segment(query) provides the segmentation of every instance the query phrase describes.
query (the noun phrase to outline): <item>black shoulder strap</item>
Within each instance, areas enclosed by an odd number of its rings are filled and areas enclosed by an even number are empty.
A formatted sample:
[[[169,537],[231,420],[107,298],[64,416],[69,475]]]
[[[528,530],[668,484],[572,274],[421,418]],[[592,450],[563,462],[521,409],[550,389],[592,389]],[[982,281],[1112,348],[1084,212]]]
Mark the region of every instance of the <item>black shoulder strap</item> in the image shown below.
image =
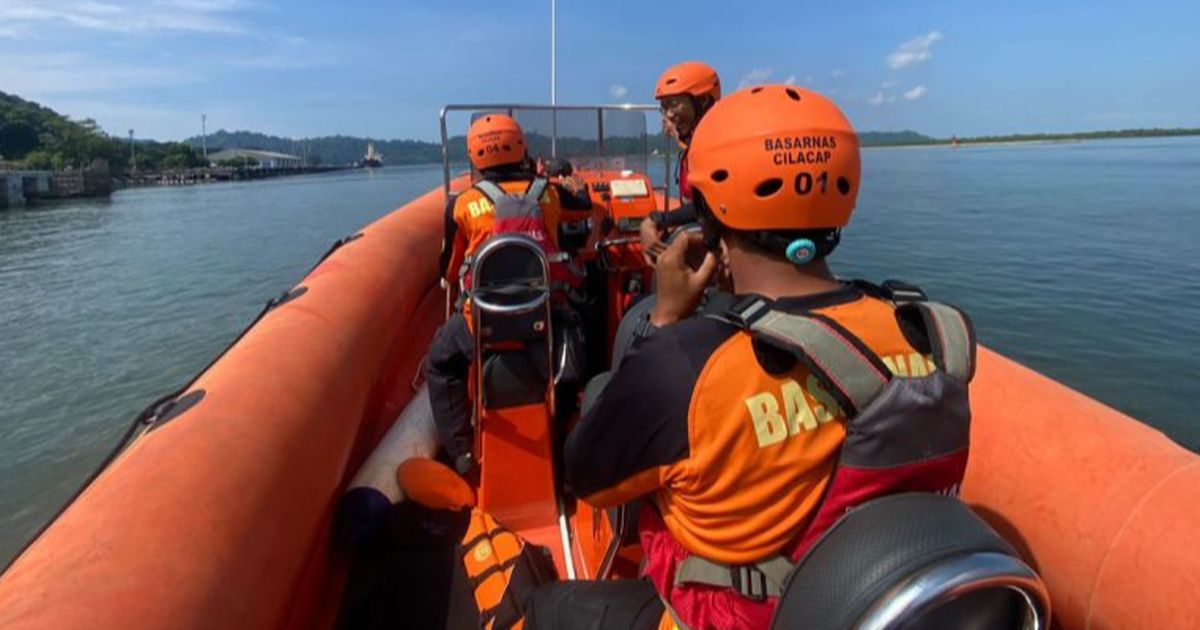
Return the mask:
[[[916,301],[923,301],[927,299],[926,295],[920,287],[900,280],[889,279],[878,285],[863,279],[854,279],[849,282],[869,296],[890,301],[898,304]]]
[[[893,375],[880,358],[857,337],[834,320],[816,313],[791,314],[774,309],[770,301],[757,295],[738,300],[727,312],[726,319],[752,334],[756,340],[764,341],[793,355],[809,369],[844,408],[850,417],[864,410],[883,390]]]

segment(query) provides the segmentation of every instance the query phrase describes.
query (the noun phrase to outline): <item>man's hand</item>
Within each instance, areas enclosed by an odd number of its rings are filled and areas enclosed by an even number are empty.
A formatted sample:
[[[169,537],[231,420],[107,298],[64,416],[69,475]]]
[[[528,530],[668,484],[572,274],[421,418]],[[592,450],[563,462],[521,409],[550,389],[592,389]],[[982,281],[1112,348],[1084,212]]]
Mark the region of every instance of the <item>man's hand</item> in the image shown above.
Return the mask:
[[[662,133],[667,136],[678,141],[678,133],[673,123],[665,116],[661,117],[662,125]]]
[[[717,257],[711,252],[705,251],[704,258],[697,269],[690,266],[687,261],[689,250],[704,249],[703,236],[695,231],[679,235],[661,255],[655,268],[656,302],[650,318],[650,323],[657,327],[673,324],[691,315],[699,304],[705,289],[718,267]]]
[[[667,247],[662,238],[661,230],[653,220],[648,217],[640,224],[639,232],[643,256],[647,264],[653,268],[656,264],[656,259],[663,254]]]
[[[571,193],[576,195],[586,188],[586,183],[580,178],[571,174],[570,176],[565,176],[560,178],[561,185]]]

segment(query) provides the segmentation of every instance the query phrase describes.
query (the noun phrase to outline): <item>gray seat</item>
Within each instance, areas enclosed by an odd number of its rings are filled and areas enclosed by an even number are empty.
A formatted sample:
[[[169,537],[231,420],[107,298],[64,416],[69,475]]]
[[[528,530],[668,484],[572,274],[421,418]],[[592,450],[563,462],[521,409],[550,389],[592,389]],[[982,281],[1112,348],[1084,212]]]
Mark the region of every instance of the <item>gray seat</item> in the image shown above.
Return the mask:
[[[1050,603],[1045,586],[1035,572],[1017,557],[1016,551],[959,500],[935,494],[911,493],[880,498],[850,511],[816,542],[789,576],[771,627],[777,630],[799,628],[888,630],[897,629],[1040,630],[1049,627]]]

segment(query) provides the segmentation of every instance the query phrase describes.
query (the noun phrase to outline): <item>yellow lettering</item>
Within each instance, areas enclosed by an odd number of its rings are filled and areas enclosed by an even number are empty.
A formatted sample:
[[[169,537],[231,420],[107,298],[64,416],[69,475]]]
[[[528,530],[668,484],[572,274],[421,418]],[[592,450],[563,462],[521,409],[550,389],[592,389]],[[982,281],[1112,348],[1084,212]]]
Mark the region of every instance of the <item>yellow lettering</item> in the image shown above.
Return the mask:
[[[896,376],[908,378],[915,378],[924,377],[936,371],[936,366],[932,360],[918,353],[910,353],[906,355],[895,355],[888,357],[880,357],[889,370]]]
[[[468,210],[471,217],[476,218],[493,211],[492,205],[485,199],[468,202]]]
[[[881,359],[892,374],[894,375],[898,373],[898,370],[896,362],[893,357],[881,357]]]
[[[784,440],[787,436],[787,429],[783,418],[779,412],[779,405],[774,395],[768,392],[763,392],[746,399],[745,403],[750,411],[758,443],[760,448],[772,445]]]
[[[789,435],[797,435],[801,430],[810,431],[816,429],[818,425],[801,387],[795,380],[788,379],[782,386],[781,390],[788,422]]]
[[[916,353],[908,354],[909,372],[912,378],[927,376],[929,372],[928,365],[922,356]]]
[[[806,386],[808,391],[818,403],[812,411],[817,421],[823,424],[832,421],[837,416],[842,414],[840,407],[836,401],[815,376],[811,374],[807,377]]]

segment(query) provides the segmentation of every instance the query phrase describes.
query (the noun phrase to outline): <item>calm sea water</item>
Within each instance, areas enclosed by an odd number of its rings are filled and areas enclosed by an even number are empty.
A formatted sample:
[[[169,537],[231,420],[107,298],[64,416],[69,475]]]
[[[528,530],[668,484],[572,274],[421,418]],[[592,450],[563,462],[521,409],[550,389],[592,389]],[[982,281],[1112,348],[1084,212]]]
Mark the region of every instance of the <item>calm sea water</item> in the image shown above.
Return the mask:
[[[106,201],[75,202],[0,212],[0,560],[6,560],[106,454],[135,414],[157,396],[184,384],[237,334],[269,298],[292,286],[334,241],[440,183],[440,169],[428,166],[198,187],[128,190]],[[842,275],[904,279],[921,284],[932,296],[968,308],[986,344],[1161,429],[1192,449],[1200,446],[1200,424],[1193,409],[1200,403],[1200,156],[1200,138],[944,149],[867,150],[860,208],[833,263]]]

